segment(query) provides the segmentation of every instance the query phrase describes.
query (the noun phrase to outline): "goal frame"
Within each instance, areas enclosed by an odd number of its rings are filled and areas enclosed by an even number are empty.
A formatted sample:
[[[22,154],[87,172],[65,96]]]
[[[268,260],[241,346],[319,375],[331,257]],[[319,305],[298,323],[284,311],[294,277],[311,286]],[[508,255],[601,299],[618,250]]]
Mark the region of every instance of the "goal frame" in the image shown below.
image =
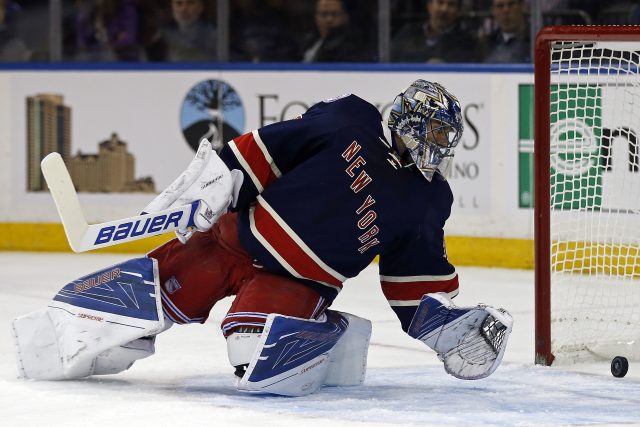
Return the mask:
[[[542,28],[538,33],[535,41],[534,60],[534,166],[534,198],[535,304],[535,364],[551,365],[554,359],[551,348],[551,272],[550,257],[551,253],[550,224],[550,131],[551,122],[550,111],[551,93],[550,89],[551,79],[551,43],[560,41],[640,41],[640,26],[552,26]]]

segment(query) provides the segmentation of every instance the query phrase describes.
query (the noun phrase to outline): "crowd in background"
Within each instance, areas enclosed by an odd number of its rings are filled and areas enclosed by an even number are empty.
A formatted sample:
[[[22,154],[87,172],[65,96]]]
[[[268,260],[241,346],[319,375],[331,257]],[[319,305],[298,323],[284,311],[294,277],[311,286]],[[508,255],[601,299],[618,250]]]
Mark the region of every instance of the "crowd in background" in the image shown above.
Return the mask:
[[[217,9],[215,0],[62,0],[60,35],[63,62],[215,62],[218,58]],[[378,8],[376,0],[229,0],[228,43],[228,60],[234,62],[378,62]],[[525,63],[531,61],[531,48],[528,0],[390,0],[390,62],[431,63],[448,62]],[[49,0],[0,0],[0,62],[49,61],[51,15]],[[539,0],[544,24],[640,24],[640,0]]]

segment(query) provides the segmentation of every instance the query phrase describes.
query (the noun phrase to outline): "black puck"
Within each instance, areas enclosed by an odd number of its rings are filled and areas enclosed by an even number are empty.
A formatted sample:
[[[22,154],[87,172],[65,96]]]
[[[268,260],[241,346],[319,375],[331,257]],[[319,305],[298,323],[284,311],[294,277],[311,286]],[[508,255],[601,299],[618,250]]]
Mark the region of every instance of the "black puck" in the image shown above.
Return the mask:
[[[611,372],[614,377],[622,378],[627,374],[628,370],[628,361],[625,357],[621,356],[617,356],[612,359],[611,365]]]

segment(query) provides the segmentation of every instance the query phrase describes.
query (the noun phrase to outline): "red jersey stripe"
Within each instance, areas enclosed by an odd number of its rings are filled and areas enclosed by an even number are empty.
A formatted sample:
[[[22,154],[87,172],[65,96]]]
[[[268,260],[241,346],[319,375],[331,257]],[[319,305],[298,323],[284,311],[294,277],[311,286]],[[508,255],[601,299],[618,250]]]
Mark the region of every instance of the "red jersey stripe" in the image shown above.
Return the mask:
[[[308,248],[303,248],[300,239],[290,230],[285,229],[279,222],[285,222],[280,218],[276,219],[273,215],[271,210],[264,207],[269,205],[259,196],[256,205],[251,215],[255,227],[254,235],[275,258],[279,260],[290,273],[297,277],[311,280],[334,287],[339,291],[342,287],[342,282],[347,279],[328,267]]]
[[[270,184],[277,179],[280,174],[265,146],[260,139],[257,130],[240,136],[230,142],[231,148],[241,164],[245,169],[260,192]]]
[[[439,292],[451,293],[457,290],[459,286],[457,273],[454,277],[443,280],[435,280],[408,282],[395,282],[381,281],[382,290],[387,300],[404,301],[411,301],[420,300],[424,294]]]

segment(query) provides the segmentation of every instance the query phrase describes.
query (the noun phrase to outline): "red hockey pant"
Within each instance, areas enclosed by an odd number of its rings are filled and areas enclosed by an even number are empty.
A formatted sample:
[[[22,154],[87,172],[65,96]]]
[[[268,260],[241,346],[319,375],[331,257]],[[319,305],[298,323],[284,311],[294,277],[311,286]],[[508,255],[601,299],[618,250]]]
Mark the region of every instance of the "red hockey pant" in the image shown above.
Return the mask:
[[[221,326],[226,337],[237,327],[264,326],[268,313],[274,313],[302,318],[315,318],[321,314],[326,306],[326,301],[313,289],[289,278],[263,271],[241,247],[237,234],[237,215],[230,213],[223,216],[209,232],[196,232],[185,245],[175,239],[153,250],[147,255],[158,260],[162,301],[165,315],[176,323],[204,323],[215,303],[227,296],[236,296]]]

